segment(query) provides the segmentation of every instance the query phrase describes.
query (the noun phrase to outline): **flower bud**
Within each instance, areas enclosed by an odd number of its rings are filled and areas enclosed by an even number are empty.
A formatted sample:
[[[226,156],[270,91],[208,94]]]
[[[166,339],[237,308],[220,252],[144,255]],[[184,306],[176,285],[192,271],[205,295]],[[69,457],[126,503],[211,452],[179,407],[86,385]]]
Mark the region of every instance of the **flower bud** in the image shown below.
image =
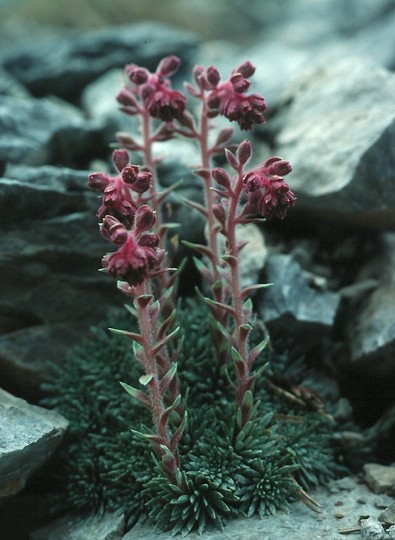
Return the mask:
[[[213,207],[213,212],[218,221],[221,223],[222,227],[224,227],[226,219],[226,213],[224,208],[223,205],[219,204],[214,204]]]
[[[131,81],[137,85],[141,85],[146,83],[149,77],[149,71],[144,68],[142,68],[134,64],[128,64],[130,65],[126,65],[125,70],[126,75],[128,76]]]
[[[130,107],[134,109],[137,109],[137,103],[135,98],[132,92],[129,87],[125,87],[117,94],[116,99],[120,104],[126,107]]]
[[[141,235],[138,241],[138,244],[143,247],[146,247],[155,248],[159,245],[160,239],[158,235],[156,234],[150,233],[146,233]]]
[[[143,171],[137,174],[137,176],[131,187],[134,191],[140,194],[144,193],[145,192],[151,187],[152,183],[152,173],[148,171]]]
[[[250,61],[246,61],[235,69],[234,72],[236,73],[240,73],[243,77],[248,78],[249,78],[253,75],[255,71],[255,67],[253,65]]]
[[[244,165],[250,158],[252,154],[252,148],[251,144],[249,140],[243,140],[245,141],[241,142],[237,149],[236,154],[237,157],[240,164]]]
[[[250,82],[239,73],[235,73],[237,74],[232,75],[230,79],[230,81],[233,87],[234,91],[241,94],[242,93],[246,92],[249,88],[250,86]]]
[[[147,205],[141,205],[137,210],[135,214],[135,226],[136,234],[149,230],[154,224],[156,219],[154,211]]]
[[[231,128],[223,128],[219,133],[216,142],[216,146],[218,145],[222,145],[228,142],[232,137],[234,133],[234,129],[230,127]]]
[[[120,245],[124,244],[128,236],[128,232],[124,225],[121,223],[114,217],[110,215],[106,215],[103,220],[100,226],[100,231],[103,237],[107,240],[111,241],[116,244]]]
[[[160,77],[169,77],[175,73],[179,68],[181,61],[177,56],[173,55],[169,55],[161,60],[155,73]]]
[[[88,186],[93,189],[99,190],[99,191],[103,192],[104,190],[108,185],[110,181],[109,176],[104,173],[91,173],[88,178]]]
[[[220,81],[220,74],[218,70],[215,66],[211,66],[207,69],[206,74],[206,76],[209,83],[214,86],[217,86]]]
[[[277,157],[273,157],[266,160],[264,165],[266,166],[270,174],[280,176],[284,176],[291,172],[292,168],[291,164],[287,161]]]
[[[122,179],[125,183],[129,184],[133,184],[136,180],[138,173],[139,170],[137,166],[131,165],[127,165],[122,169],[121,173]]]
[[[213,169],[212,174],[213,177],[219,185],[227,189],[229,189],[231,185],[230,175],[228,174],[226,170],[220,167],[217,167]]]
[[[118,171],[120,172],[128,165],[129,161],[129,155],[127,151],[123,149],[118,149],[113,151],[112,158],[114,164]]]

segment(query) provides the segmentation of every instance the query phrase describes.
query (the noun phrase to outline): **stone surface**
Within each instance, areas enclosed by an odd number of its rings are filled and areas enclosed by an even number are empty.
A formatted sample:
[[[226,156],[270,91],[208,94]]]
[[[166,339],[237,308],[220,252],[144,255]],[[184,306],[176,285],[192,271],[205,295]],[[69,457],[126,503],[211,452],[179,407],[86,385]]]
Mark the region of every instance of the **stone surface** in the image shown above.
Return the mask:
[[[346,478],[330,482],[328,487],[322,487],[311,493],[315,500],[323,506],[319,513],[315,513],[301,502],[291,503],[289,514],[279,513],[274,516],[267,516],[260,520],[256,518],[234,520],[229,522],[223,532],[212,530],[208,531],[201,536],[194,532],[187,536],[188,540],[197,540],[201,538],[212,540],[302,540],[310,539],[340,540],[349,536],[353,538],[361,538],[361,528],[358,522],[360,515],[374,517],[376,524],[379,511],[376,506],[390,504],[391,498],[385,495],[375,495],[364,485],[360,483],[354,478]],[[170,533],[156,533],[146,524],[136,526],[124,536],[122,540],[166,540],[170,539]]]
[[[31,98],[0,95],[0,163],[12,163],[27,164],[37,166],[56,161],[56,148],[62,144],[64,137],[70,144],[71,140],[68,136],[72,131],[75,139],[77,133],[84,133],[84,123],[82,115],[77,109],[64,102],[50,98],[35,99]]]
[[[29,89],[35,96],[42,96],[50,93],[74,102],[86,85],[112,68],[123,68],[125,64],[132,62],[145,65],[152,70],[160,59],[170,53],[179,55],[184,61],[189,59],[197,44],[196,36],[191,33],[153,22],[105,28],[100,30],[69,33],[44,42],[37,43],[12,51],[3,58],[3,65],[18,81]]]
[[[395,502],[393,502],[390,506],[383,511],[379,516],[379,520],[387,527],[395,525]]]
[[[278,122],[282,121],[282,129],[278,136],[276,152],[292,163],[293,171],[289,181],[298,198],[296,211],[318,211],[321,219],[340,220],[366,227],[395,227],[395,196],[392,188],[395,164],[395,104],[393,98],[395,91],[395,75],[357,58],[348,58],[342,61],[316,65],[301,74],[298,82],[289,88]]]
[[[120,540],[123,536],[125,525],[125,520],[124,516],[110,513],[97,514],[86,517],[81,517],[69,516],[61,518],[44,527],[33,532],[30,536],[30,540]]]
[[[30,404],[0,389],[0,498],[13,495],[23,489],[28,478],[35,471],[51,456],[61,441],[68,423],[62,416],[54,412]]]
[[[312,345],[329,334],[334,321],[340,298],[338,294],[327,291],[319,291],[309,287],[300,266],[291,255],[280,254],[270,256],[265,267],[265,281],[274,285],[264,290],[258,309],[261,317],[273,335],[281,334],[295,337],[304,335],[303,343]]]
[[[350,358],[353,370],[363,374],[369,372],[370,366],[374,365],[373,379],[380,380],[388,396],[394,395],[393,381],[395,377],[395,332],[394,309],[395,287],[395,234],[391,232],[383,235],[377,244],[382,247],[374,258],[369,262],[367,268],[361,268],[361,275],[368,272],[379,280],[371,294],[365,294],[360,301],[351,305],[349,317],[345,324],[345,332],[350,351]]]
[[[383,493],[390,495],[395,495],[395,466],[387,466],[374,463],[366,463],[363,468],[365,481],[373,491],[378,494]]]

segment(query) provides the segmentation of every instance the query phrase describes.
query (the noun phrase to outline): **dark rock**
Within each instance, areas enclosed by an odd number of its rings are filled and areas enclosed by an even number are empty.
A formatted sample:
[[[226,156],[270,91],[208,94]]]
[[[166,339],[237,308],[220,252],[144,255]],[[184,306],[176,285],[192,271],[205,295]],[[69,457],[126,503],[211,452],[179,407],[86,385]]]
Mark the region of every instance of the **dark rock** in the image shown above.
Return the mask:
[[[289,181],[298,198],[296,211],[309,211],[319,213],[319,219],[341,220],[365,227],[395,227],[395,196],[392,185],[395,163],[395,104],[393,98],[395,91],[395,76],[367,62],[354,58],[330,64],[317,65],[302,75],[297,85],[292,86],[287,94],[288,106],[284,105],[280,117],[283,127],[278,139],[277,153],[293,163],[293,173]]]
[[[393,382],[395,375],[395,332],[394,311],[395,285],[395,233],[386,233],[382,238],[382,249],[369,264],[366,268],[361,268],[360,273],[363,277],[368,271],[372,273],[372,277],[378,279],[376,286],[370,294],[366,294],[357,302],[351,303],[345,325],[346,339],[350,349],[350,366],[353,372],[367,375],[370,381],[381,381],[382,389],[388,397],[393,396]]]
[[[28,477],[44,463],[53,453],[61,441],[68,423],[62,416],[54,412],[30,404],[0,389],[0,497],[7,497],[20,491],[24,487]]]
[[[96,514],[84,517],[76,516],[68,516],[60,518],[46,526],[33,532],[30,536],[30,540],[121,540],[123,536],[125,528],[125,517],[121,514],[109,513]]]
[[[82,340],[84,336],[84,328],[68,322],[67,324],[51,324],[34,326],[11,332],[0,336],[0,370],[2,385],[15,395],[21,395],[30,401],[37,402],[43,394],[42,384],[50,381],[54,376],[54,364],[62,365],[66,362],[72,346]],[[85,334],[89,333],[85,327]]]
[[[379,520],[387,526],[390,526],[395,525],[395,502],[393,502],[390,506],[385,509],[379,516]]]
[[[81,140],[75,141],[77,133],[81,133],[80,139],[87,136],[82,115],[77,109],[62,101],[45,98],[39,99],[8,96],[0,96],[0,163],[12,163],[25,164],[37,166],[52,162],[59,161],[61,156],[57,156],[57,150],[62,144],[66,144],[65,140],[71,142],[70,133],[73,133],[74,144],[78,144],[79,149],[81,149]],[[69,144],[69,156],[73,156],[73,145]]]
[[[43,96],[47,94],[53,94],[70,101],[76,101],[85,86],[109,70],[117,67],[122,69],[125,64],[133,62],[154,69],[160,59],[168,54],[176,54],[184,61],[188,61],[192,53],[196,50],[197,42],[196,36],[191,33],[165,25],[150,22],[141,24],[110,27],[95,31],[82,31],[70,33],[53,40],[33,44],[5,55],[3,62],[4,68],[36,96]]]
[[[301,266],[289,255],[278,254],[270,256],[265,267],[265,281],[274,285],[264,290],[258,309],[260,316],[267,326],[274,337],[278,335],[298,337],[303,336],[302,346],[315,344],[330,334],[333,325],[340,299],[338,294],[327,291],[319,291],[309,287],[303,274]]]

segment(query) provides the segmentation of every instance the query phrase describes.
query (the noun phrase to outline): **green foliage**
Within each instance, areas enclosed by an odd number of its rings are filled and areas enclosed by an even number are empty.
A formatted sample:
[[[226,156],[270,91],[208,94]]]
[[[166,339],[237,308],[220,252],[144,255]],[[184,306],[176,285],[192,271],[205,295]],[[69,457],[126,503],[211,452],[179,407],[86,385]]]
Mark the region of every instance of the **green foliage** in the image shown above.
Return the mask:
[[[227,520],[236,516],[256,514],[261,517],[287,507],[300,488],[309,489],[340,473],[331,444],[334,424],[322,414],[294,405],[289,414],[285,414],[284,397],[266,391],[265,380],[268,372],[275,377],[272,367],[258,377],[256,392],[261,401],[255,400],[250,420],[242,427],[234,404],[235,400],[225,371],[218,368],[210,336],[210,320],[206,307],[189,300],[179,307],[178,323],[181,329],[172,346],[176,348],[183,342],[178,364],[182,393],[187,396],[188,422],[179,447],[182,471],[177,471],[177,484],[171,484],[161,472],[151,453],[149,442],[137,436],[137,432],[149,434],[151,421],[147,410],[121,387],[120,380],[128,387],[138,387],[142,372],[133,354],[132,342],[121,335],[102,328],[94,328],[92,338],[72,352],[66,365],[59,369],[54,382],[46,388],[48,395],[44,404],[57,409],[70,421],[69,438],[61,456],[61,466],[59,471],[60,501],[64,506],[77,510],[118,509],[126,512],[130,524],[147,516],[160,529],[184,535],[195,529],[202,533],[207,527],[223,528]],[[124,314],[109,322],[108,326],[137,331]],[[287,362],[284,355],[271,364],[281,366],[280,373],[292,373],[293,362]],[[271,359],[264,350],[256,362],[258,370]],[[263,334],[257,331],[252,346],[261,342]],[[299,361],[293,373],[301,371]]]

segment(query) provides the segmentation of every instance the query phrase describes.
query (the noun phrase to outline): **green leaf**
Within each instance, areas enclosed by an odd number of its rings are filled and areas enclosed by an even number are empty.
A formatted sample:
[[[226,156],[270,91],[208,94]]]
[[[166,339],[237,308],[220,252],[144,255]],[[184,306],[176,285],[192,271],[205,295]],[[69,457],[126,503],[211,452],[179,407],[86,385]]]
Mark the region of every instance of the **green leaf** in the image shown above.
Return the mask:
[[[144,386],[148,385],[154,377],[154,374],[146,374],[141,376],[140,376],[139,380],[140,384],[141,384]]]
[[[231,354],[232,358],[236,363],[240,363],[244,364],[244,361],[242,357],[235,347],[232,346],[231,349]]]

